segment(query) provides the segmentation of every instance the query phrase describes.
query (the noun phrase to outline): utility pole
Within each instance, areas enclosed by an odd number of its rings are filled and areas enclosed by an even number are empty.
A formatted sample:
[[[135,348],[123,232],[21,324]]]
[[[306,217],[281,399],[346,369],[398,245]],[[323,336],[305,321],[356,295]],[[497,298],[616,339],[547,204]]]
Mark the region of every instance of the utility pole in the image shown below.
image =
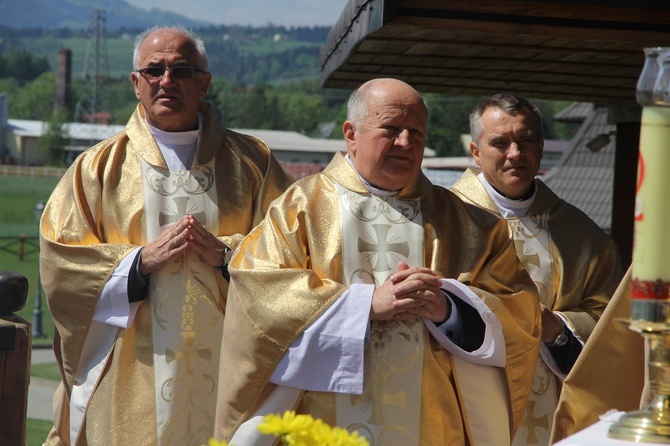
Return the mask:
[[[90,34],[90,40],[88,44],[82,73],[84,81],[84,90],[76,107],[75,114],[75,122],[99,123],[100,119],[99,111],[100,101],[99,95],[105,79],[108,75],[108,60],[106,40],[106,22],[105,11],[101,9],[95,9],[92,16],[89,28]]]

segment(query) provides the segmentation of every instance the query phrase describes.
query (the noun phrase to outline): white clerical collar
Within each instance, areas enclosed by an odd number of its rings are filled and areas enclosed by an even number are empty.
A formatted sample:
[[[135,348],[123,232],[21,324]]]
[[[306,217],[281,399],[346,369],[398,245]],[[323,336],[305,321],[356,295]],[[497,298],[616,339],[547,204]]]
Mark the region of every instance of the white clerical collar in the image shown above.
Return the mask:
[[[375,187],[369,183],[359,174],[354,165],[348,153],[345,156],[345,158],[354,170],[370,193],[376,196],[383,197],[383,198],[395,196],[400,190],[392,191],[388,191],[381,189]]]
[[[501,214],[504,218],[517,217],[522,217],[526,216],[536,197],[538,188],[536,186],[532,195],[528,199],[518,200],[512,199],[503,195],[494,188],[485,178],[483,172],[479,172],[478,178],[483,185],[498,208]]]
[[[145,120],[150,132],[156,141],[166,162],[167,165],[170,170],[190,170],[197,150],[197,145],[202,127],[202,116],[198,112],[198,127],[196,130],[180,132],[166,132],[151,125]]]

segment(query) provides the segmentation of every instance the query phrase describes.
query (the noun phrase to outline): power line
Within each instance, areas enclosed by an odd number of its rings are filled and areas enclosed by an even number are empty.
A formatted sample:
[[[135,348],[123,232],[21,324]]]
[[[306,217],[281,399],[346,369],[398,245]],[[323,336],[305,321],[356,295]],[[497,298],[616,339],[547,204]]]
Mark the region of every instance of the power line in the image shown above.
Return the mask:
[[[109,76],[107,45],[107,39],[105,11],[99,9],[95,9],[92,16],[89,28],[90,38],[86,52],[82,75],[84,80],[84,86],[81,92],[81,97],[76,105],[75,114],[75,122],[99,123],[100,119],[99,111],[100,97],[100,92],[104,82]]]

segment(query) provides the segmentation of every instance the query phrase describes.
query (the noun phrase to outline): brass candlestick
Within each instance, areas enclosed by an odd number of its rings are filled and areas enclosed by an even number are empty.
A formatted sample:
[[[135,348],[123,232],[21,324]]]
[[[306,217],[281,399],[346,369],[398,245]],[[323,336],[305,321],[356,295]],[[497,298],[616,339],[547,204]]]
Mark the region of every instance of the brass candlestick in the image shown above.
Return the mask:
[[[646,61],[637,84],[637,100],[643,106],[635,215],[635,244],[633,253],[631,321],[628,321],[630,329],[642,335],[648,348],[647,366],[650,386],[654,393],[652,403],[645,409],[624,414],[609,430],[608,437],[639,442],[670,444],[670,199],[670,177],[666,174],[670,162],[670,47],[645,48]]]
[[[648,325],[644,327],[639,327],[633,322],[630,329],[640,332],[649,348],[649,354],[647,362],[650,384],[655,396],[649,406],[642,410],[629,412],[625,414],[609,429],[608,436],[613,438],[638,442],[659,443],[670,444],[670,328],[668,324]]]

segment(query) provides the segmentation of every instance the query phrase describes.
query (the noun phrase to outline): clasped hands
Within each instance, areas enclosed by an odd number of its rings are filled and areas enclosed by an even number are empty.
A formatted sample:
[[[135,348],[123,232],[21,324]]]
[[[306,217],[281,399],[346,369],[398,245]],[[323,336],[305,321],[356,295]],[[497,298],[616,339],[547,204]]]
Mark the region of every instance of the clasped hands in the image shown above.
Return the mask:
[[[162,268],[167,264],[174,261],[180,255],[191,249],[198,253],[204,262],[214,267],[220,267],[223,263],[223,253],[225,245],[213,235],[192,215],[185,215],[176,223],[168,227],[152,242],[143,248],[139,265],[139,273],[145,276]]]
[[[428,268],[422,267],[410,268],[407,263],[401,262],[398,268],[398,272],[393,274],[380,286],[375,289],[373,296],[370,314],[370,320],[388,320],[392,319],[403,320],[417,318],[426,318],[434,322],[441,322],[446,320],[451,312],[451,305],[445,294],[440,288],[441,282],[436,273]]]

